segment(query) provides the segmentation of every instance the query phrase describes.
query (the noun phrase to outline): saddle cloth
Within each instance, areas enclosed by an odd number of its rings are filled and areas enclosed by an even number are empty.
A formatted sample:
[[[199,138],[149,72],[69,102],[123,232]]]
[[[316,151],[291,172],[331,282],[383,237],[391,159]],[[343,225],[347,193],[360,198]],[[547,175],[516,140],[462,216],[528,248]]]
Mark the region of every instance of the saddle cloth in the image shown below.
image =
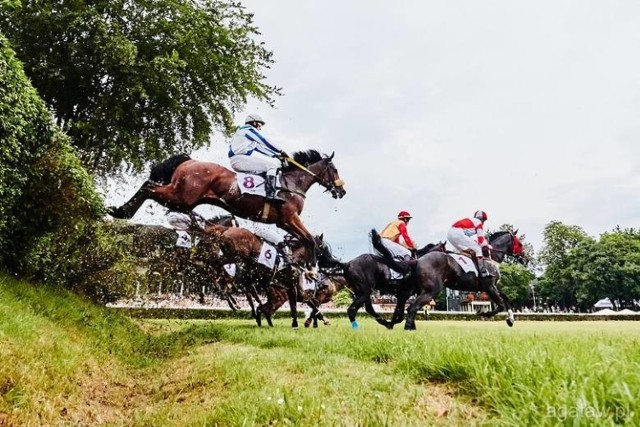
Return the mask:
[[[240,190],[241,194],[249,194],[256,195],[264,197],[266,196],[265,183],[266,178],[265,174],[253,174],[240,172],[236,172],[236,177],[238,186]],[[276,181],[278,184],[280,181],[280,176],[278,173]]]
[[[478,272],[476,268],[474,263],[470,257],[466,256],[456,253],[447,254],[454,259],[460,266],[464,272],[472,272],[478,275]]]

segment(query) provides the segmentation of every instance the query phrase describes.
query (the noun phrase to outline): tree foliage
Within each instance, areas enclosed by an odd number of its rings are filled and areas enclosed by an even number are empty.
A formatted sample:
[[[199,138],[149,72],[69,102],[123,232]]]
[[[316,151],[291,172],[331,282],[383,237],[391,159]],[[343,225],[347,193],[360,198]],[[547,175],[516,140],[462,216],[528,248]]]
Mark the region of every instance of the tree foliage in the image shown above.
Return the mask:
[[[259,33],[249,13],[238,2],[218,0],[100,0],[89,2],[69,0],[23,0],[21,7],[7,7],[0,11],[0,26],[24,64],[25,71],[42,97],[54,112],[58,125],[70,136],[81,160],[95,173],[118,171],[123,163],[140,171],[147,162],[161,160],[174,152],[189,151],[207,145],[212,130],[233,131],[233,115],[251,97],[271,103],[280,90],[266,84],[263,73],[272,62],[272,53],[254,39]]]
[[[640,230],[616,228],[610,232],[602,234],[599,239],[590,238],[579,226],[568,226],[554,220],[546,226],[544,234],[545,244],[541,251],[540,256],[546,267],[544,274],[540,279],[536,291],[539,298],[551,304],[557,304],[561,307],[575,307],[583,311],[588,310],[600,299],[607,297],[613,300],[629,303],[640,298]]]

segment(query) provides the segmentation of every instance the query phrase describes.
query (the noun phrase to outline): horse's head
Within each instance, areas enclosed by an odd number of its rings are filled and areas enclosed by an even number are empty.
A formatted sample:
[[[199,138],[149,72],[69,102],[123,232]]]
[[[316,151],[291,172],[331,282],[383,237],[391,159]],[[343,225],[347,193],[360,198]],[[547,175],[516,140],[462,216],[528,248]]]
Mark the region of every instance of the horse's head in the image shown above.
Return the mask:
[[[489,242],[493,247],[492,257],[495,257],[497,261],[501,262],[506,254],[512,257],[519,263],[526,264],[527,259],[524,251],[524,247],[517,234],[517,230],[513,232],[509,231],[501,231],[493,233],[489,236]]]
[[[346,194],[346,190],[344,188],[344,182],[340,177],[337,169],[332,161],[335,153],[332,153],[331,156],[326,156],[321,160],[322,164],[320,171],[317,175],[318,183],[323,186],[326,190],[330,192],[333,198],[341,198]]]
[[[320,268],[331,268],[335,266],[341,262],[333,256],[332,252],[330,247],[324,239],[322,234],[315,237],[314,240],[316,245],[318,264]]]
[[[340,177],[336,167],[332,161],[334,154],[327,156],[322,154],[316,150],[309,150],[305,151],[299,151],[294,153],[293,158],[294,162],[291,162],[282,168],[283,173],[308,173],[312,180],[308,182],[309,185],[316,182],[325,188],[335,198],[342,198],[346,193],[344,186],[344,182]],[[298,188],[304,192],[308,189],[308,185],[306,188]]]
[[[344,182],[340,177],[337,169],[332,161],[335,153],[332,153],[331,156],[325,156],[323,159],[324,164],[318,176],[319,184],[325,187],[326,191],[330,192],[333,198],[341,198],[346,194],[346,190],[344,188]]]

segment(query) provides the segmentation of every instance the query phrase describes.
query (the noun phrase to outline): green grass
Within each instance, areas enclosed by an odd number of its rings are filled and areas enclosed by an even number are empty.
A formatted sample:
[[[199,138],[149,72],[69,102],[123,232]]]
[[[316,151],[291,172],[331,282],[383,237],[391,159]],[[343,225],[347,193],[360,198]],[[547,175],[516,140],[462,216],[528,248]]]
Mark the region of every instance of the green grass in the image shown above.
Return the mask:
[[[132,320],[89,303],[65,291],[34,286],[0,276],[0,425],[138,425],[142,426],[243,425],[365,425],[369,426],[480,425],[640,425],[640,408],[636,402],[640,391],[640,329],[637,322],[518,322],[510,329],[503,322],[419,321],[417,332],[387,331],[362,314],[360,331],[352,331],[347,319],[334,319],[332,326],[292,331],[287,316],[276,317],[274,328],[257,328],[248,320]]]

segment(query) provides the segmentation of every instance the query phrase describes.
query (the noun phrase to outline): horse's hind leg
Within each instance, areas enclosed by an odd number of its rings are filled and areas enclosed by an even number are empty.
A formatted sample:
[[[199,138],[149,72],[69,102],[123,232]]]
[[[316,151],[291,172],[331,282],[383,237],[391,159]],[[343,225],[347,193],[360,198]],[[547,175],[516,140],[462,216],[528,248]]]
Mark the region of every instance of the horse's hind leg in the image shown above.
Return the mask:
[[[380,324],[384,326],[388,329],[392,329],[393,327],[392,323],[383,318],[380,314],[376,312],[374,308],[370,298],[364,302],[365,310]]]
[[[113,218],[122,219],[128,219],[132,218],[145,201],[151,197],[151,190],[154,186],[151,181],[146,181],[143,184],[132,197],[131,199],[119,207],[109,207],[108,212]]]
[[[370,300],[370,296],[367,292],[367,294],[354,297],[354,299],[352,303],[347,310],[348,317],[351,323],[352,329],[356,330],[360,328],[356,320],[356,316],[357,312],[360,308],[364,304],[366,300]]]

